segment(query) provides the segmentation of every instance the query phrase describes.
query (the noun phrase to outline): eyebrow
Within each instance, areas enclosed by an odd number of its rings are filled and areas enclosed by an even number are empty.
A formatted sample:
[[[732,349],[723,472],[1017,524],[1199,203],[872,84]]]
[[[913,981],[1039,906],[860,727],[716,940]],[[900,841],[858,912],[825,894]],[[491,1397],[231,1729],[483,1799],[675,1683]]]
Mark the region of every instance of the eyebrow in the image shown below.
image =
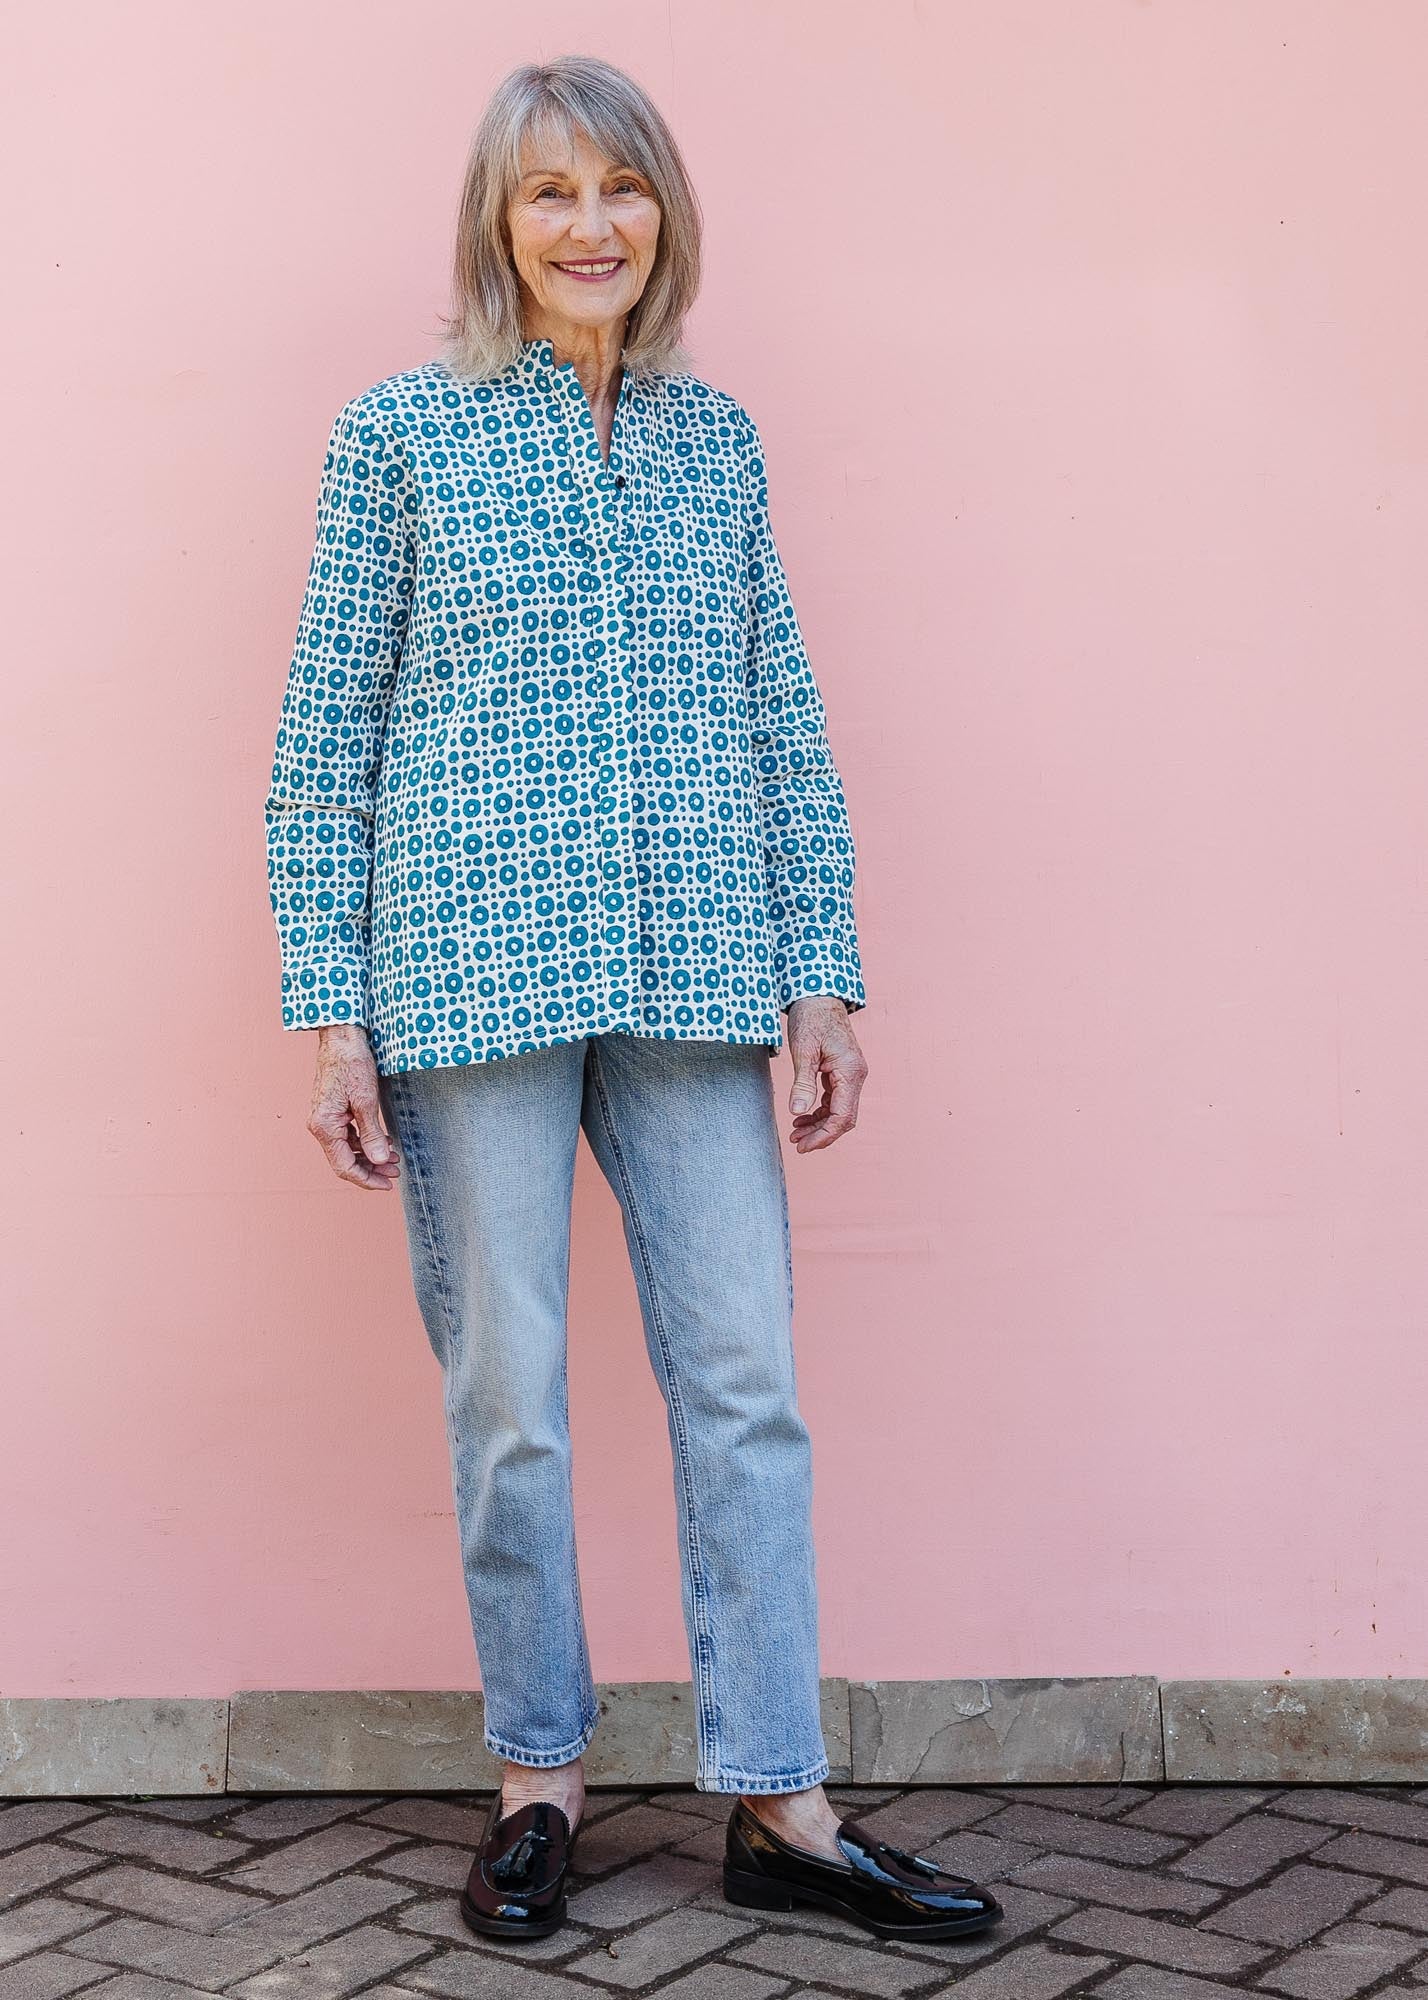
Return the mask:
[[[522,183],[535,178],[573,178],[568,169],[553,167],[540,167],[528,171],[520,177]],[[616,173],[624,173],[633,174],[641,178],[646,177],[636,168],[625,165],[618,165],[608,171]]]

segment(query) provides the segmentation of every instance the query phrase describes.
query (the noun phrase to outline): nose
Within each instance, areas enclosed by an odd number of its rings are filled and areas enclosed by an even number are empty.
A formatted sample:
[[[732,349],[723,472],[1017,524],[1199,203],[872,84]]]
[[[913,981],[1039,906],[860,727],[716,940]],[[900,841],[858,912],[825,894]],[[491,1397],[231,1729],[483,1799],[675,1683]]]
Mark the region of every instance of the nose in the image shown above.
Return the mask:
[[[580,198],[577,210],[570,223],[569,232],[571,238],[584,246],[598,247],[604,244],[611,234],[610,223],[601,197],[597,191]]]

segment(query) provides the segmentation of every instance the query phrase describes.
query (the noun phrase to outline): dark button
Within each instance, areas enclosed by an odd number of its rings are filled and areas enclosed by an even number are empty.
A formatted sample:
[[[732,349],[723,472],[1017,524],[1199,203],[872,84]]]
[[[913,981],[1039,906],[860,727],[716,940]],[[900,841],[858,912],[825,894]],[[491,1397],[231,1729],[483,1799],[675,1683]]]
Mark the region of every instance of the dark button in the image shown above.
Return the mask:
[[[626,481],[624,473],[615,474],[614,483],[617,488],[624,488]]]

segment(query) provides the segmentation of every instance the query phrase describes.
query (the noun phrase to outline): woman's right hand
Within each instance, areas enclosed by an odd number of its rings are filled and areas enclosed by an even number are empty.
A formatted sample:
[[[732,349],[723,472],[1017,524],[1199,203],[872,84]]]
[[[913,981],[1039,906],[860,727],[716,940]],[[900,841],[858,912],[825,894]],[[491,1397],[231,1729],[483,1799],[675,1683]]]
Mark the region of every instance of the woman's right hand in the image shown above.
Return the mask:
[[[342,1179],[369,1190],[390,1190],[400,1172],[398,1151],[381,1123],[377,1068],[363,1027],[345,1023],[325,1025],[318,1030],[318,1058],[308,1129],[318,1141],[333,1171]]]

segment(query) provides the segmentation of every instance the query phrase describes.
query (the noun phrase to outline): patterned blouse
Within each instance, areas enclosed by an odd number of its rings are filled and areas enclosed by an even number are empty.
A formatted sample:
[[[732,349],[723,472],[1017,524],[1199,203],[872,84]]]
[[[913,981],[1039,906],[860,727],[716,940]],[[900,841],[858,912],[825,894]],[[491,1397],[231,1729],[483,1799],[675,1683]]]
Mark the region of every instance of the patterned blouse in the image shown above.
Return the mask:
[[[765,464],[757,425],[733,397],[689,373],[622,374],[607,462],[576,370],[536,338],[505,373],[477,382],[434,360],[390,376],[346,402],[333,423],[319,489],[315,544],[279,721],[265,816],[269,890],[280,946],[283,1027],[363,1023],[380,1072],[485,1061],[606,1032],[783,1046],[781,1013],[800,995],[840,995],[851,1011],[865,1004],[853,905],[855,855],[842,784],[769,520]]]

